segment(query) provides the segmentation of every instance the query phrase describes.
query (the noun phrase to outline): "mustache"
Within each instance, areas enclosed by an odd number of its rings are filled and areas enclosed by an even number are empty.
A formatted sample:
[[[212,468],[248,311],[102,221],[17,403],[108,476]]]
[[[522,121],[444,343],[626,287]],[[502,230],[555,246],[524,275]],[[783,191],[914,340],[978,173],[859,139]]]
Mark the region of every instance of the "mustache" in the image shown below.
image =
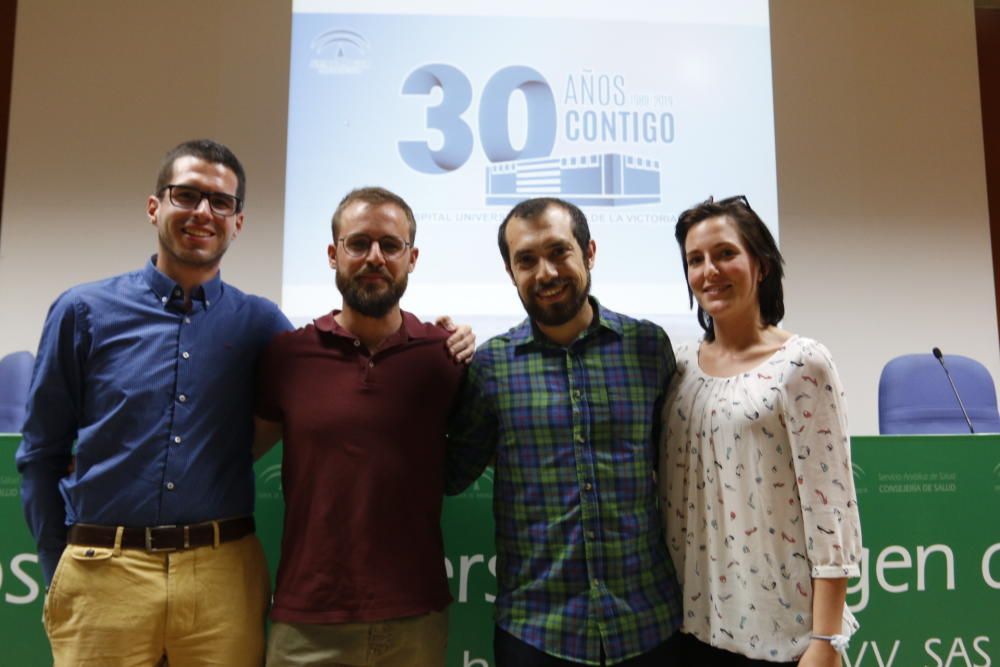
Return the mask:
[[[567,278],[558,278],[553,280],[537,284],[534,290],[535,294],[538,294],[543,291],[563,286],[572,282]]]
[[[391,282],[392,280],[392,276],[388,270],[384,267],[372,266],[367,266],[357,273],[355,277],[360,277],[368,275],[377,275],[382,277]]]

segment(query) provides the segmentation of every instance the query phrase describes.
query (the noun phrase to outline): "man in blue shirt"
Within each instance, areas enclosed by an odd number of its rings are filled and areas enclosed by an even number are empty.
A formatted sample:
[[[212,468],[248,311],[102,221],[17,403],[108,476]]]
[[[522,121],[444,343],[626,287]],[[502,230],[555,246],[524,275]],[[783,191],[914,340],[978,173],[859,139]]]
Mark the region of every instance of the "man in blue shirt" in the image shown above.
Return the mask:
[[[182,143],[167,154],[145,212],[158,233],[158,253],[140,270],[72,288],[55,300],[43,329],[17,462],[22,477],[25,515],[35,537],[45,580],[51,584],[45,603],[44,621],[56,664],[153,665],[165,657],[175,665],[250,665],[262,663],[264,618],[269,596],[268,570],[252,519],[254,492],[251,447],[253,432],[254,369],[257,355],[276,333],[292,328],[274,302],[244,293],[220,279],[219,261],[243,228],[244,168],[229,149],[211,140]]]

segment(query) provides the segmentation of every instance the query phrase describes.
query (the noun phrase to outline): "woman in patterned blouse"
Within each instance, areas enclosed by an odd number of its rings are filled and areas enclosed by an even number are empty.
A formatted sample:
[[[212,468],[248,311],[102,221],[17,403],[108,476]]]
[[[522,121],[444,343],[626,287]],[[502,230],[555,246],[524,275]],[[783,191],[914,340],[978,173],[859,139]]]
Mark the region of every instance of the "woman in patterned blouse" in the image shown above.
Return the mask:
[[[781,253],[767,228],[743,196],[701,203],[680,216],[676,229],[691,298],[698,300],[698,320],[705,333],[701,343],[677,347],[678,372],[667,397],[660,480],[668,546],[683,587],[684,609],[683,637],[690,665],[785,665],[840,667],[840,651],[857,625],[845,603],[847,577],[859,576],[860,526],[852,475],[843,391],[826,347],[777,327],[784,314]]]

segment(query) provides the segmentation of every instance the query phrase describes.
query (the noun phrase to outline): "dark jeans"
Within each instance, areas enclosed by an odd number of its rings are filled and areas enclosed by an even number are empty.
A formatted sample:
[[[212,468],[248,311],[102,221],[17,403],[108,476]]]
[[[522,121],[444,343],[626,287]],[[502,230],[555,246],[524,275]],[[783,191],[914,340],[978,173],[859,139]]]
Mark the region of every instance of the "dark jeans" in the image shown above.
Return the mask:
[[[495,626],[494,645],[495,667],[578,667],[585,664],[551,656],[531,646]],[[685,663],[681,662],[678,651],[678,638],[680,633],[676,633],[670,639],[642,655],[615,664],[615,667],[682,667]],[[602,649],[601,666],[606,665]]]
[[[677,649],[683,665],[693,667],[796,667],[798,661],[780,663],[762,660],[756,660],[709,645],[686,633],[678,633]]]

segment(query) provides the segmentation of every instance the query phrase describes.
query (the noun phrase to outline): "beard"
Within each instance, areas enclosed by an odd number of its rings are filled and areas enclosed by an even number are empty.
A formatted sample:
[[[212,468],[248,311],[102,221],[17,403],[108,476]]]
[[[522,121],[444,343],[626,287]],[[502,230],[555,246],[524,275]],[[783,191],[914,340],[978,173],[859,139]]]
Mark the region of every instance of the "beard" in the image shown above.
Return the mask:
[[[560,326],[570,321],[580,312],[587,300],[591,289],[591,273],[587,270],[585,286],[581,291],[572,279],[562,278],[536,286],[535,291],[550,289],[564,284],[568,286],[568,294],[566,300],[546,305],[539,304],[533,293],[526,299],[518,289],[518,295],[526,311],[531,319],[537,323],[547,326]]]
[[[335,275],[336,285],[342,296],[346,305],[365,316],[375,318],[380,318],[386,315],[392,308],[396,306],[405,292],[408,281],[408,274],[404,272],[400,278],[394,281],[388,271],[383,268],[367,267],[352,276],[348,276],[337,270]],[[376,282],[362,281],[361,276],[376,274],[385,277],[387,284]]]

